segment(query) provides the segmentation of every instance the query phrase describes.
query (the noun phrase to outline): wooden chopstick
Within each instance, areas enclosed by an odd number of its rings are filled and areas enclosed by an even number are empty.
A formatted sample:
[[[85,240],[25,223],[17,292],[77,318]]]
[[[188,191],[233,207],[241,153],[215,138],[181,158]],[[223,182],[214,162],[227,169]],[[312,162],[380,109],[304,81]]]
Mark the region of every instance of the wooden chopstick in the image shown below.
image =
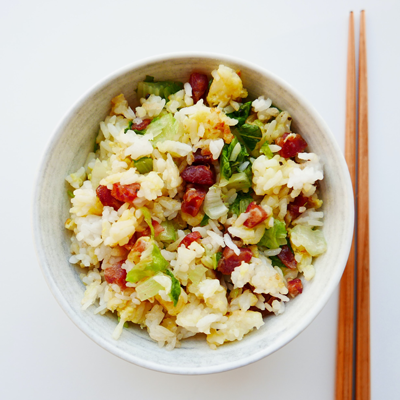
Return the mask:
[[[355,293],[354,282],[355,260],[355,234],[353,234],[353,239],[347,264],[340,283],[339,308],[338,327],[336,375],[336,400],[351,400],[353,395],[353,362],[354,340],[354,303]],[[351,11],[349,21],[348,51],[347,60],[346,110],[345,156],[348,165],[353,187],[353,191],[355,194],[356,176],[356,72],[355,42],[354,27],[354,16]]]
[[[368,161],[369,157],[368,148],[368,102],[367,67],[365,14],[364,9],[361,13],[360,28],[359,59],[359,85],[358,108],[358,164],[357,205],[358,209],[357,230],[357,302],[356,310],[357,316],[356,349],[356,400],[370,400],[370,293],[369,260],[369,173]]]

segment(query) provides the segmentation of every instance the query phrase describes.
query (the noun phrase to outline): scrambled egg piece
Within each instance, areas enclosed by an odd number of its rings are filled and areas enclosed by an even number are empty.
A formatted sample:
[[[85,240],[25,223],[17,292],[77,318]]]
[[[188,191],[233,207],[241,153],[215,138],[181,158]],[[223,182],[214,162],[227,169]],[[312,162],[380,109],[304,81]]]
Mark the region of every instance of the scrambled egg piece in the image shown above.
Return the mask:
[[[209,93],[207,97],[207,101],[210,106],[217,106],[224,107],[228,105],[232,99],[234,101],[242,98],[246,98],[248,94],[247,90],[243,88],[242,82],[238,74],[230,68],[220,64],[218,70],[211,71],[214,79],[210,87]]]

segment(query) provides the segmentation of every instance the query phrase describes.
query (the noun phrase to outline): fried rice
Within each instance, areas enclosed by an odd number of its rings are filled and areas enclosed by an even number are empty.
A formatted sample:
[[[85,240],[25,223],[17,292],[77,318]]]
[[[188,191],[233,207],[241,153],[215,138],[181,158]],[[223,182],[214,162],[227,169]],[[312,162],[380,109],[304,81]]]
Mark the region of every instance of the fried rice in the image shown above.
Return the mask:
[[[65,227],[71,231],[71,263],[81,268],[81,278],[86,288],[82,301],[83,311],[91,307],[96,314],[114,313],[117,325],[111,336],[117,340],[132,323],[146,328],[151,338],[169,350],[180,346],[183,339],[199,334],[203,335],[212,349],[231,341],[240,340],[248,333],[264,325],[264,319],[282,314],[288,302],[302,293],[304,283],[315,277],[313,259],[327,250],[322,230],[323,222],[322,201],[318,195],[318,182],[323,179],[323,167],[318,155],[307,151],[307,143],[301,135],[291,131],[292,118],[287,111],[281,110],[265,95],[252,100],[242,83],[240,73],[222,64],[209,75],[194,71],[186,82],[158,81],[148,76],[138,86],[137,95],[141,103],[133,109],[122,94],[112,99],[110,113],[100,125],[94,148],[81,168],[67,176],[72,206]]]

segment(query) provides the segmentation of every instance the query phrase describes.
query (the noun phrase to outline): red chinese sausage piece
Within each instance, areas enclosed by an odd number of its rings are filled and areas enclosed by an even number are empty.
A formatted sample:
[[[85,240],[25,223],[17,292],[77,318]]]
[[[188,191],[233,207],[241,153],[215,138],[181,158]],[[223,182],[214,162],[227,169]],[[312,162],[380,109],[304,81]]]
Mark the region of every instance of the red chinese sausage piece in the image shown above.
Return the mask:
[[[151,123],[151,119],[145,119],[140,123],[139,124],[133,123],[130,129],[133,130],[137,130],[141,131],[147,128],[147,126]]]
[[[251,250],[247,248],[240,248],[240,254],[236,255],[233,250],[228,247],[225,247],[222,257],[218,264],[218,270],[222,273],[226,275],[230,275],[236,267],[241,265],[242,261],[246,262],[246,263],[250,262],[250,261],[253,256],[253,254]]]
[[[190,244],[194,242],[194,241],[198,241],[201,237],[200,233],[196,231],[190,233],[184,237],[179,246],[185,246],[187,249],[190,245]]]
[[[193,154],[194,158],[193,164],[197,165],[200,164],[212,164],[213,159],[210,150],[206,149],[199,149]]]
[[[194,217],[198,214],[207,192],[205,189],[199,186],[194,186],[188,188],[183,198],[182,207],[182,211]]]
[[[111,284],[117,284],[121,289],[125,289],[126,287],[126,277],[127,273],[126,270],[121,267],[122,265],[125,261],[123,260],[109,267],[104,270],[104,276],[106,281]]]
[[[106,186],[100,185],[96,188],[96,193],[103,206],[107,206],[112,207],[117,211],[123,204],[123,203],[112,196],[112,191],[107,188]]]
[[[156,238],[160,233],[164,231],[164,229],[157,221],[153,220],[152,221],[152,225],[154,229],[154,234]],[[136,232],[137,237],[150,236],[151,236],[151,231],[150,227],[147,227],[144,231],[140,232]]]
[[[291,269],[296,269],[297,265],[297,263],[294,257],[294,255],[290,249],[289,246],[285,245],[281,247],[281,252],[277,255],[278,257],[282,262],[285,266]]]
[[[250,214],[243,224],[244,226],[248,228],[252,228],[264,221],[268,218],[268,214],[267,213],[262,207],[258,205],[254,202],[253,202],[251,203],[250,203],[246,210],[246,213],[250,213]]]
[[[297,278],[289,281],[288,282],[288,295],[293,298],[302,293],[303,289],[302,283],[300,279]]]
[[[207,75],[194,72],[190,75],[189,82],[192,88],[192,96],[194,104],[196,104],[204,95],[208,87],[208,80]]]
[[[305,197],[301,194],[295,198],[293,202],[288,205],[288,212],[290,213],[292,222],[294,220],[301,214],[299,210],[300,208],[305,206],[309,200],[309,198]]]
[[[140,189],[140,185],[139,183],[135,183],[127,185],[122,185],[119,183],[115,183],[112,190],[111,195],[118,200],[124,203],[126,202],[130,203],[137,197],[137,193]]]
[[[303,152],[307,146],[307,142],[303,139],[301,135],[297,134],[288,133],[284,133],[282,137],[276,139],[275,143],[281,147],[281,149],[279,152],[280,156],[286,158],[290,158],[294,157],[299,153]]]
[[[209,167],[204,165],[192,165],[187,167],[182,171],[181,176],[186,182],[210,186],[215,183],[215,178],[213,173]]]

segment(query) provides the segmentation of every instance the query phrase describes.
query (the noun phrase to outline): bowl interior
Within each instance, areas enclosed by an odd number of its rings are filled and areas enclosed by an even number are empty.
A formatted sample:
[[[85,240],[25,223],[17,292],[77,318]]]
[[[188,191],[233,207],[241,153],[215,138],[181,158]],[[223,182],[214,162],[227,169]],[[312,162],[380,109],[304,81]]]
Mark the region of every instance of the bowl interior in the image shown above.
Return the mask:
[[[247,63],[227,58],[192,55],[155,59],[134,65],[115,74],[101,82],[78,102],[65,117],[56,131],[45,153],[37,180],[33,214],[36,246],[43,272],[52,291],[61,306],[82,331],[107,350],[126,360],[148,368],[167,372],[192,374],[217,372],[238,367],[257,360],[271,353],[290,341],[306,327],[323,307],[339,281],[347,259],[352,235],[353,219],[353,197],[348,173],[342,154],[328,128],[312,107],[284,82],[268,72]],[[323,159],[325,176],[321,186],[321,196],[324,201],[323,210],[325,214],[323,230],[328,244],[328,251],[315,261],[316,275],[312,281],[305,282],[303,294],[288,303],[285,313],[277,317],[268,317],[260,329],[249,334],[241,341],[226,344],[215,351],[210,350],[203,337],[182,340],[182,347],[171,352],[159,348],[148,336],[147,331],[132,327],[125,329],[119,341],[113,340],[111,336],[116,324],[116,318],[112,314],[104,316],[94,315],[93,309],[81,311],[81,301],[84,291],[84,286],[79,277],[79,271],[68,262],[70,238],[64,227],[70,205],[64,178],[83,164],[89,151],[93,148],[94,139],[99,129],[99,123],[109,112],[111,98],[123,92],[132,107],[137,105],[136,93],[137,83],[149,75],[161,80],[168,79],[186,82],[192,71],[209,73],[221,63],[241,70],[244,84],[253,98],[263,95],[270,97],[279,108],[289,111],[293,118],[293,130],[303,135],[309,145],[309,149]]]

